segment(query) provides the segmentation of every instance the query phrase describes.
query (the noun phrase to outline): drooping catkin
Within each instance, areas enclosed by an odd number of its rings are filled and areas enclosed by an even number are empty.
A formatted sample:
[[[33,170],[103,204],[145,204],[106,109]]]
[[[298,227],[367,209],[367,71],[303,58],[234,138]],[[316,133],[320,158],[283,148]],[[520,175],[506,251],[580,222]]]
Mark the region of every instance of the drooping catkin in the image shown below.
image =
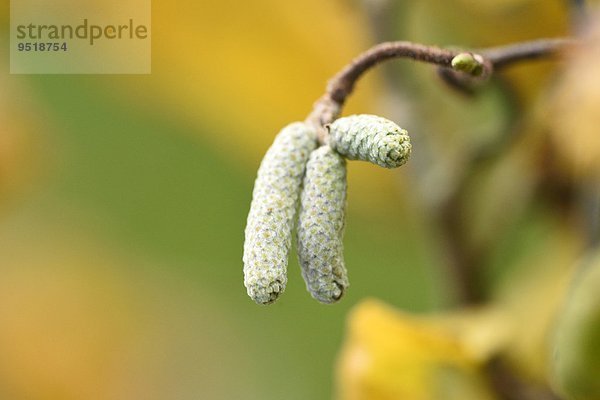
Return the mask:
[[[295,122],[283,128],[266,154],[259,168],[253,192],[253,197],[245,231],[245,238],[243,259],[244,265],[244,281],[248,294],[257,304],[268,304],[274,302],[284,290],[287,282],[286,273],[294,219],[298,204],[298,200],[306,163],[312,150],[316,147],[316,132],[305,123]]]
[[[298,224],[298,256],[302,271],[308,290],[314,298],[323,303],[332,303],[339,300],[348,286],[347,272],[344,264],[342,239],[345,223],[346,185],[346,161],[328,146],[322,146],[311,153],[306,169],[301,200],[300,214]]]
[[[410,139],[406,131],[391,121],[379,116],[364,114],[340,118],[327,126],[329,133],[329,145],[335,150],[349,159],[367,161],[386,168],[394,168],[402,165],[408,160],[411,150]]]

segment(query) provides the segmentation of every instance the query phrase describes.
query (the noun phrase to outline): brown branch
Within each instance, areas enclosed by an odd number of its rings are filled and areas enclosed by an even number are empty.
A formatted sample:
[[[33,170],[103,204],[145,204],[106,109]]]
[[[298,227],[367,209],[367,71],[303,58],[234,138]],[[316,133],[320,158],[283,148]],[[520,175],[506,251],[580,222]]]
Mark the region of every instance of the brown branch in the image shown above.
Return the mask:
[[[356,82],[365,72],[377,64],[389,59],[398,58],[409,58],[418,61],[449,67],[452,60],[458,53],[453,51],[406,42],[389,42],[379,44],[358,56],[348,65],[337,74],[333,78],[328,84],[327,91],[332,100],[340,104],[344,103],[348,95],[351,93]]]
[[[557,38],[553,39],[543,39],[511,45],[498,47],[485,50],[481,50],[480,54],[487,60],[492,63],[495,69],[503,68],[516,62],[534,60],[542,58],[546,58],[554,55],[565,48],[576,44],[576,40],[565,38]]]
[[[447,67],[451,66],[451,61],[458,52],[401,41],[402,42],[388,42],[379,44],[361,54],[334,76],[329,82],[324,96],[316,102],[312,113],[308,116],[307,121],[318,127],[321,127],[333,121],[340,113],[347,98],[351,93],[358,79],[367,71],[376,65],[387,60],[397,58],[408,58]]]
[[[568,39],[543,39],[483,50],[479,54],[456,50],[445,49],[402,41],[381,43],[361,54],[332,78],[328,83],[326,93],[316,102],[313,110],[306,121],[316,126],[320,131],[320,142],[324,143],[326,139],[326,131],[321,128],[338,117],[347,98],[351,94],[356,83],[365,72],[383,61],[398,58],[407,58],[432,64],[451,70],[455,74],[469,78],[484,78],[489,76],[493,71],[519,61],[530,60],[550,56],[567,46],[572,45],[575,41]],[[462,54],[471,54],[474,61],[480,64],[478,69],[472,65],[471,74],[465,72],[465,69],[453,64],[455,57]],[[454,84],[460,84],[459,80],[452,78]]]

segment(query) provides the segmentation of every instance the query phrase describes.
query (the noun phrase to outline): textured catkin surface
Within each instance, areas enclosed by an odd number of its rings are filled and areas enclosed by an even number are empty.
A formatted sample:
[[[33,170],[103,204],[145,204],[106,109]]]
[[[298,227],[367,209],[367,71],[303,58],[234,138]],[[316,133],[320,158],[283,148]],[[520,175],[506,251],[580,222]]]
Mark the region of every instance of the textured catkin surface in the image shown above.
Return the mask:
[[[287,282],[286,272],[292,232],[299,195],[306,164],[311,152],[316,146],[316,134],[311,128],[299,121],[283,128],[266,154],[259,168],[254,188],[252,201],[246,227],[243,259],[244,265],[244,281],[248,294],[257,304],[268,304],[274,302],[284,290]]]
[[[349,159],[367,161],[386,168],[393,168],[401,166],[408,160],[411,150],[410,140],[407,132],[391,121],[379,116],[364,114],[339,118],[328,126],[330,136],[329,145],[335,150]]]
[[[324,303],[333,303],[340,299],[348,285],[347,272],[344,264],[342,240],[345,222],[346,186],[346,161],[328,146],[323,146],[312,152],[306,168],[298,226],[298,256],[302,271],[308,290],[314,298]]]

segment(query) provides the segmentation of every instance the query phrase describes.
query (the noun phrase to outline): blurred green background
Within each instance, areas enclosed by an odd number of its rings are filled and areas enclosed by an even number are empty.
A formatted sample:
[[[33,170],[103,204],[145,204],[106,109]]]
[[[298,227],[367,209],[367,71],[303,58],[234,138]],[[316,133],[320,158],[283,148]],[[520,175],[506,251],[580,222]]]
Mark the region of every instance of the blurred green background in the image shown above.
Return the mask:
[[[439,45],[485,46],[566,33],[569,15],[564,1],[502,0],[470,1],[319,1],[285,2],[273,0],[235,1],[154,1],[152,27],[153,64],[151,76],[8,75],[8,2],[2,6],[0,48],[5,60],[0,84],[0,399],[325,399],[331,397],[336,355],[343,338],[345,315],[359,300],[373,296],[410,311],[437,310],[448,304],[451,290],[438,264],[442,250],[432,245],[435,237],[419,196],[410,196],[415,166],[393,172],[354,162],[349,164],[349,209],[344,248],[352,286],[343,301],[331,307],[319,304],[305,291],[295,256],[290,258],[288,287],[282,299],[268,308],[255,305],[244,293],[241,258],[244,227],[257,165],[278,130],[290,121],[304,119],[323,90],[327,79],[355,55],[380,40],[410,40]],[[459,149],[477,133],[486,138],[501,132],[517,106],[494,87],[472,102],[443,88],[430,67],[401,62],[370,74],[359,86],[345,113],[361,112],[400,116],[418,141],[429,134],[442,138],[439,146]],[[550,75],[551,63],[509,70],[518,104],[528,105]],[[450,166],[460,155],[448,150]],[[440,189],[434,178],[430,191]]]

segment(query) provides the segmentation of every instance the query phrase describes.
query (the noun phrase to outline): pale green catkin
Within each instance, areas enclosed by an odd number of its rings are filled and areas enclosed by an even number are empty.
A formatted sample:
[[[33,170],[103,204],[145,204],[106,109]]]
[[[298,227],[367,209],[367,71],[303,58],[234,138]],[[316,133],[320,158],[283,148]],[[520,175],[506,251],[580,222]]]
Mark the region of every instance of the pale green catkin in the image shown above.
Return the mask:
[[[393,168],[401,166],[408,160],[411,150],[410,140],[406,131],[391,121],[375,115],[362,114],[340,118],[327,126],[329,133],[329,145],[339,153],[349,159],[367,161],[386,168]]]
[[[304,123],[296,122],[283,128],[266,154],[259,168],[253,192],[253,197],[245,231],[245,238],[243,259],[244,265],[244,281],[248,294],[257,304],[268,304],[274,302],[284,290],[287,282],[286,273],[294,219],[298,204],[299,195],[306,164],[311,152],[316,146],[316,132]]]
[[[346,185],[346,161],[328,146],[323,146],[312,152],[306,168],[306,174],[304,179],[298,228],[298,256],[302,271],[308,290],[314,298],[323,303],[332,303],[339,300],[348,286],[347,272],[344,264],[342,239],[345,223]]]

